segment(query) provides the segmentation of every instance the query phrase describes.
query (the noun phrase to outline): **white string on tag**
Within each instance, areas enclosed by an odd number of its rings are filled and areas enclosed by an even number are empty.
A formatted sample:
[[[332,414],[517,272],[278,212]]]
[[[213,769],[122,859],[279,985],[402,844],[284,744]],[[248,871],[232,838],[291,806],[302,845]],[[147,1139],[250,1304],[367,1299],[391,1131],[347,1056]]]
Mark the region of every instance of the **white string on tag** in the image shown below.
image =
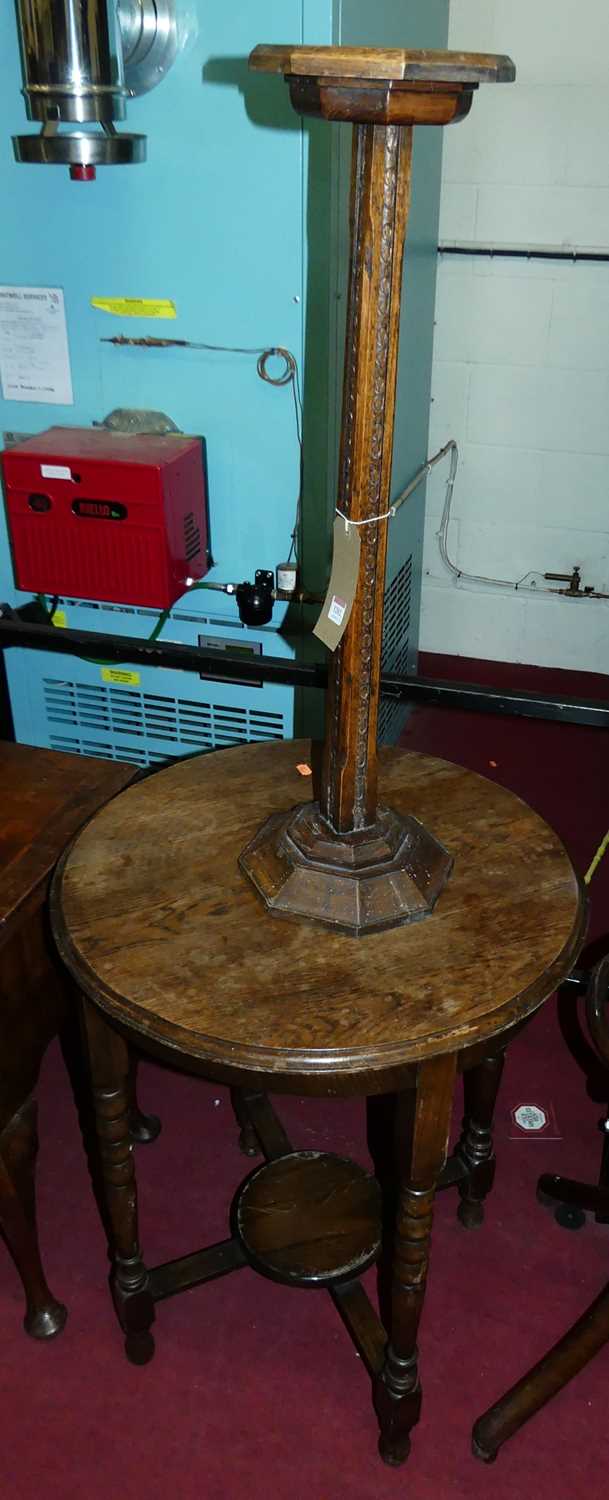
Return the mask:
[[[372,517],[359,520],[354,520],[346,515],[339,507],[336,507],[336,514],[344,520],[346,533],[348,534],[349,526],[354,526],[358,527],[376,523],[394,516],[396,510],[396,506],[392,504],[387,511]]]

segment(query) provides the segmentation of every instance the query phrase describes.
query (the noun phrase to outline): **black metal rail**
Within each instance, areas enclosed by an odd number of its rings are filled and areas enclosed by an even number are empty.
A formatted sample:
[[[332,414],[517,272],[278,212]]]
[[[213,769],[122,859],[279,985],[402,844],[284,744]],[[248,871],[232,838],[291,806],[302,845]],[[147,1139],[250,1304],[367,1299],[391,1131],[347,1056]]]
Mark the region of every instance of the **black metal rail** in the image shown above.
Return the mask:
[[[324,663],[304,662],[270,656],[253,657],[233,656],[223,651],[171,642],[149,641],[136,638],[35,624],[9,617],[0,619],[0,650],[12,647],[43,650],[56,655],[76,656],[105,663],[124,663],[194,672],[207,677],[257,683],[262,680],[291,686],[325,688],[327,681],[327,667]],[[609,700],[586,699],[496,689],[465,683],[405,676],[385,671],[381,677],[381,692],[384,697],[401,702],[430,704],[469,711],[522,716],[609,729]]]
[[[557,248],[498,247],[479,245],[440,244],[437,251],[443,255],[453,255],[494,258],[505,258],[531,260],[586,262],[609,262],[609,251],[582,250]]]

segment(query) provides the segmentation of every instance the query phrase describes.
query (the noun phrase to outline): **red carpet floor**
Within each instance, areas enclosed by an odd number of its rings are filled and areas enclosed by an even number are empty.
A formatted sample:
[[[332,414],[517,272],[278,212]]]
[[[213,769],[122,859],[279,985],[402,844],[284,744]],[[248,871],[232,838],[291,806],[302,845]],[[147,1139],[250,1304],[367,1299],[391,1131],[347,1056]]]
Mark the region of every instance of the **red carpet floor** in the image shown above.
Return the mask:
[[[486,1468],[470,1456],[470,1430],[475,1417],[560,1335],[605,1284],[609,1259],[609,1228],[590,1223],[578,1234],[564,1232],[535,1201],[535,1179],[543,1169],[594,1179],[598,1164],[602,1090],[590,1098],[583,1068],[562,1037],[555,1000],[549,1002],[514,1046],[508,1060],[497,1119],[498,1174],[483,1229],[467,1234],[455,1220],[455,1196],[445,1193],[437,1204],[430,1279],[420,1338],[424,1409],[407,1466],[391,1471],[379,1461],[367,1377],[326,1295],[280,1288],[247,1270],[158,1306],[156,1358],[144,1369],[127,1365],[107,1292],[104,1241],[91,1196],[73,1105],[58,1054],[49,1053],[39,1091],[42,1144],[38,1184],[41,1238],[51,1286],[70,1305],[68,1327],[55,1343],[39,1346],[21,1332],[21,1288],[0,1245],[0,1493],[3,1500],[110,1500],[308,1500],[447,1499],[451,1497],[552,1500],[601,1500],[607,1491],[609,1347]],[[410,720],[402,743],[459,761],[513,788],[554,823],[582,873],[609,824],[607,735],[596,730],[419,708]],[[141,1071],[141,1103],[163,1115],[163,1133],[157,1145],[138,1150],[142,1237],[149,1262],[165,1260],[225,1235],[227,1206],[244,1170],[226,1091],[145,1064]],[[291,1100],[279,1106],[296,1143],[366,1157],[363,1108],[354,1103]],[[516,1138],[510,1112],[522,1102],[545,1106],[553,1123],[549,1136]],[[592,884],[592,939],[609,938],[609,854]],[[559,674],[566,691],[606,696],[607,679],[588,681]],[[479,663],[459,663],[459,677],[484,676]],[[534,672],[518,686],[558,687]],[[424,663],[429,675],[442,675],[438,660]]]

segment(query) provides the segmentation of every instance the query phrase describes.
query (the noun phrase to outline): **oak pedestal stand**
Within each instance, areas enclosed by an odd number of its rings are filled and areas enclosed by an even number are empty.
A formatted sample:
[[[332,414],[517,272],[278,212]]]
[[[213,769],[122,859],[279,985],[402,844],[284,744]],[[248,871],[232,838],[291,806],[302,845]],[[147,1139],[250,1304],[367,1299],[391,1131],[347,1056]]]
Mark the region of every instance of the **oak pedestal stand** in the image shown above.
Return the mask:
[[[353,122],[351,197],[351,241],[339,479],[338,510],[358,529],[361,541],[359,579],[349,624],[331,662],[320,800],[289,809],[265,823],[242,854],[240,863],[269,909],[279,915],[298,914],[356,936],[429,915],[450,874],[453,856],[409,812],[401,815],[378,799],[377,741],[380,665],[403,257],[410,197],[413,126],[446,125],[468,114],[478,83],[511,81],[516,74],[510,58],[488,55],[351,48],[258,46],[249,59],[253,70],[285,74],[295,111],[330,121]]]

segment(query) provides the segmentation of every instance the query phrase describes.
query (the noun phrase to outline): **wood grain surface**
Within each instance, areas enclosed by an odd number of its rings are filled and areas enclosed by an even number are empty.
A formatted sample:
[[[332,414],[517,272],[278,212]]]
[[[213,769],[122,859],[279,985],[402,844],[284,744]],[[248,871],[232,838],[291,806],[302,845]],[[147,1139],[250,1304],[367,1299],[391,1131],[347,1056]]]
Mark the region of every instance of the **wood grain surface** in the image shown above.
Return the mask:
[[[131,766],[5,742],[0,743],[0,781],[2,789],[2,816],[0,828],[0,943],[5,942],[23,918],[26,903],[37,908],[45,898],[47,882],[52,868],[77,829],[100,805],[125,787],[137,772]]]
[[[64,860],[53,889],[54,927],[60,950],[87,994],[113,1017],[141,1034],[239,1078],[240,1070],[292,1078],[312,1092],[358,1092],[365,1071],[379,1090],[390,1068],[476,1044],[534,1010],[571,969],[585,932],[585,897],[563,845],[544,821],[513,794],[458,766],[393,749],[380,751],[381,794],[386,803],[420,818],[456,858],[453,873],[432,915],[418,923],[358,940],[294,919],[279,920],[267,912],[237,867],[238,854],[264,818],[303,799],[303,782],[296,766],[310,757],[308,741],[245,745],[183,761],[122,793],[87,825]]]
[[[248,1259],[256,1269],[278,1281],[301,1286],[321,1286],[343,1280],[348,1281],[361,1274],[378,1256],[381,1244],[382,1203],[379,1185],[375,1178],[354,1162],[329,1153],[297,1151],[260,1168],[242,1185],[234,1212],[235,1227]]]
[[[53,1338],[65,1324],[66,1310],[50,1293],[41,1263],[36,1226],[35,1201],[35,1168],[38,1145],[36,1101],[32,1097],[46,1047],[60,1029],[67,1043],[70,1012],[68,979],[57,958],[47,925],[46,898],[52,869],[69,840],[98,806],[126,786],[137,773],[132,766],[4,742],[0,743],[0,783],[2,787],[2,815],[0,827],[0,1231],[6,1240],[23,1283],[26,1299],[25,1329],[35,1338]]]
[[[486,82],[512,82],[515,77],[515,67],[509,56],[471,52],[388,48],[272,45],[260,44],[250,54],[249,65],[252,70],[305,76],[362,79],[391,79],[408,81],[481,83]]]

